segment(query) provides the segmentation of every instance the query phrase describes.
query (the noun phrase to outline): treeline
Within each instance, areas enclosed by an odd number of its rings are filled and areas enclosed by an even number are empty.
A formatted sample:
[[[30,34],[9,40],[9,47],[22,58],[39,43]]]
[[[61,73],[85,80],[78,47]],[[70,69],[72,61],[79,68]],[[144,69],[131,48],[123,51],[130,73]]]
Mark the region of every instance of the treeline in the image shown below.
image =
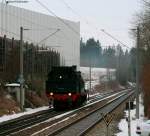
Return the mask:
[[[81,57],[80,62],[81,62],[81,66],[90,66],[90,65],[94,67],[103,67],[116,68],[116,57],[115,52],[116,54],[115,47],[102,48],[100,43],[98,39],[97,41],[93,38],[88,39],[86,42],[83,42],[82,38],[81,37],[80,44],[80,53]]]
[[[43,90],[44,84],[47,74],[51,69],[52,66],[59,66],[60,64],[60,54],[57,52],[50,49],[46,47],[41,47],[37,45],[27,43],[28,42],[23,43],[23,52],[24,60],[23,67],[25,83],[31,88],[29,89],[38,90],[36,89]],[[12,39],[8,39],[5,35],[4,37],[0,37],[0,83],[13,82],[19,82],[20,72],[20,41],[18,40]]]
[[[92,38],[89,39],[85,42],[84,42],[81,37],[80,44],[80,65],[83,66],[89,67],[90,65],[93,67],[110,68],[114,68],[117,70],[116,75],[119,82],[123,85],[124,85],[128,82],[126,81],[135,81],[135,68],[133,65],[135,64],[134,60],[135,61],[134,49],[133,49],[130,51],[126,50],[124,51],[122,47],[120,45],[114,46],[102,47],[99,41]]]

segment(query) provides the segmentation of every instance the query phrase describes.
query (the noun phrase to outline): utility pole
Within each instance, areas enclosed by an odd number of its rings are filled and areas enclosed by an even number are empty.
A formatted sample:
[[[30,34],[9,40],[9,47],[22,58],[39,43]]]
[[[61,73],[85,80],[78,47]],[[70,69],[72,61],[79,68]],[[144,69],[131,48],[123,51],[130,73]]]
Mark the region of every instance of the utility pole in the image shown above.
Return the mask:
[[[90,57],[90,61],[89,74],[90,78],[89,85],[90,89],[89,87],[88,97],[88,101],[89,99],[89,94],[91,91],[91,59]]]
[[[110,74],[109,65],[106,70],[107,80],[106,87],[106,91],[110,90],[109,89],[110,78]]]
[[[128,136],[131,136],[131,126],[130,113],[131,106],[130,105],[130,101],[129,99],[129,103],[128,114]]]
[[[23,31],[26,30],[31,30],[29,29],[25,29],[22,27],[20,27],[20,107],[23,112],[24,108],[24,100],[25,102],[24,88],[23,89],[24,84],[23,69],[23,59],[24,61],[23,57],[24,53],[23,55]]]
[[[118,43],[117,50],[117,62],[116,62],[117,64],[116,68],[117,66],[117,72],[116,77],[117,75],[117,81],[119,82],[120,77],[119,79],[120,73],[119,75],[120,71],[120,52],[121,48],[119,44]]]
[[[22,112],[24,109],[24,92],[23,87],[24,83],[23,74],[23,27],[20,27],[20,105]]]
[[[136,57],[136,118],[139,119],[139,63],[140,65],[139,60],[139,53],[140,39],[140,34],[139,25],[137,28],[137,42]]]

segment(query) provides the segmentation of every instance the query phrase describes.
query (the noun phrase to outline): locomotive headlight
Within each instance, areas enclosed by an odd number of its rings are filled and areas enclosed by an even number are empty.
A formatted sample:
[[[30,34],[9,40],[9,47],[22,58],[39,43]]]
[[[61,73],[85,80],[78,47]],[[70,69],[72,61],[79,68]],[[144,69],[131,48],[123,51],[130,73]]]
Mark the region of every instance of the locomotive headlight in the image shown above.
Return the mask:
[[[53,92],[51,92],[50,95],[53,96]]]
[[[73,94],[69,93],[68,92],[68,96],[71,96]]]

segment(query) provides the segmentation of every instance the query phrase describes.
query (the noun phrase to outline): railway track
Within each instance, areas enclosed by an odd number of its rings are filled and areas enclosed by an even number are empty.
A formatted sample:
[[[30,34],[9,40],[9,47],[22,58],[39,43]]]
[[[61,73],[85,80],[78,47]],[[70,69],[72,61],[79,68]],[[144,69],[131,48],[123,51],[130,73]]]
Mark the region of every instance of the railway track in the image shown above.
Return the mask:
[[[101,113],[105,113],[105,115],[108,113],[112,112],[115,109],[129,97],[135,92],[131,92],[133,93],[125,93],[119,96],[118,96],[104,105],[98,109],[97,109],[94,111],[93,111],[87,115],[72,123],[70,123],[70,124],[56,130],[47,136],[70,136],[70,133],[73,136],[82,136],[87,133],[90,129],[102,120],[102,118]]]
[[[4,136],[9,134],[20,130],[26,128],[24,127],[28,127],[40,122],[45,121],[45,120],[57,115],[58,114],[62,114],[60,113],[56,113],[55,111],[51,110],[44,110],[46,111],[39,112],[39,113],[28,116],[23,117],[16,119],[14,119],[14,120],[3,123],[0,124],[0,136]]]
[[[8,135],[12,133],[16,132],[20,130],[33,125],[47,120],[50,118],[52,118],[58,115],[60,115],[66,112],[67,111],[63,112],[57,112],[52,109],[48,109],[50,110],[47,110],[33,114],[34,115],[30,115],[16,119],[6,122],[0,124],[0,136],[3,136]],[[113,93],[113,92],[106,94],[97,96],[92,98],[89,102],[90,103],[103,99],[104,99]],[[73,114],[73,112],[66,115],[67,117],[69,114]],[[83,109],[81,108],[83,107],[79,108],[79,110]],[[84,107],[83,108],[84,110]]]

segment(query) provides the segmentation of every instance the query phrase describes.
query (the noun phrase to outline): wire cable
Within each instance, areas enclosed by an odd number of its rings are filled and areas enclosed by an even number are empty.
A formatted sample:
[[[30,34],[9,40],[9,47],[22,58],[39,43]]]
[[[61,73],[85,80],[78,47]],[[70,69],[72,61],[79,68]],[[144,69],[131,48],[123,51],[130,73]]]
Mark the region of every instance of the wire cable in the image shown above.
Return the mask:
[[[45,9],[50,13],[54,15],[58,20],[64,24],[75,33],[78,35],[80,35],[80,33],[75,30],[73,29],[75,28],[73,28],[67,23],[65,21],[59,17],[52,11],[46,6],[41,2],[38,0],[34,0],[38,3]]]
[[[93,27],[95,26],[90,23],[89,22],[87,19],[83,19],[84,18],[74,10],[65,0],[58,0],[62,2],[63,2],[66,7],[79,17],[82,18],[86,24],[95,29],[96,31],[100,29],[96,27]],[[103,30],[105,29],[101,29],[102,32],[106,34],[106,35],[110,37],[114,40],[116,41],[122,45],[127,48],[129,48],[129,47],[119,40],[107,32]]]
[[[125,47],[129,49],[131,48],[129,47],[125,44],[110,34],[103,29],[101,29],[101,31],[110,37],[114,40],[116,41]]]
[[[3,28],[4,31],[9,32],[9,33],[17,36],[18,38],[20,38],[20,34],[18,34],[14,32],[8,30],[4,28],[0,27],[1,31]],[[31,42],[33,42],[33,40],[28,37],[25,36],[23,37]],[[21,39],[18,39],[18,41],[19,40]]]
[[[59,29],[56,30],[56,31],[50,34],[46,37],[37,43],[40,44],[46,40],[50,37],[54,35],[59,31],[61,30]]]
[[[64,0],[58,0],[60,1],[66,6],[68,10],[69,10],[74,14],[84,21],[87,25],[93,28],[97,31],[98,29],[91,24],[87,19],[82,16],[77,12]]]

